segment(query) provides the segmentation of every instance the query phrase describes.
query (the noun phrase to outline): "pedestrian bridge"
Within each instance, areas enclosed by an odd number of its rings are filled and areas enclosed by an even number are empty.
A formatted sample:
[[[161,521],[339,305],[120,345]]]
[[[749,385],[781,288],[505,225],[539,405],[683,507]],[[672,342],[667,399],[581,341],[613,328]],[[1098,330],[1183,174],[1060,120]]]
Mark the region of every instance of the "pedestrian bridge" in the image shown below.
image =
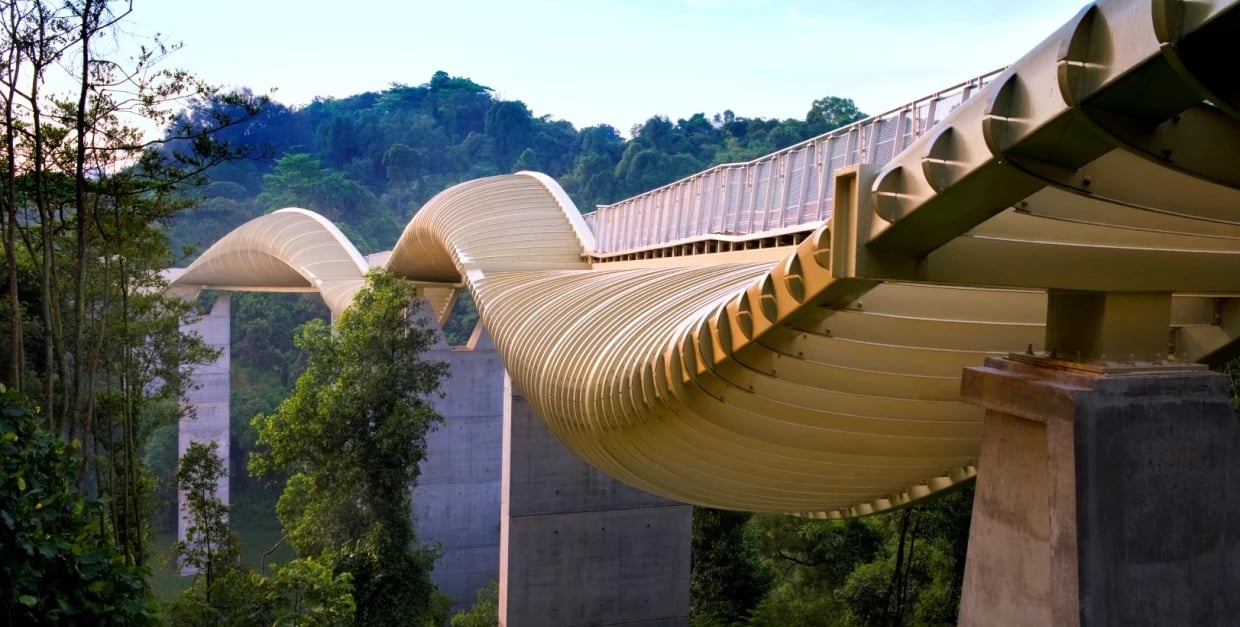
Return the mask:
[[[720,166],[583,216],[552,178],[528,172],[464,182],[436,196],[412,218],[383,267],[418,284],[442,320],[461,288],[469,290],[516,388],[570,450],[614,477],[652,493],[703,506],[833,517],[863,515],[908,503],[975,476],[984,410],[960,401],[961,372],[990,356],[1016,354],[1074,361],[1110,371],[1226,359],[1240,332],[1240,96],[1231,61],[1240,57],[1240,9],[1230,1],[1133,0],[1092,3],[1013,66],[748,163]],[[319,291],[335,315],[345,311],[370,265],[331,223],[308,211],[287,208],[244,224],[216,243],[172,282],[176,289]]]

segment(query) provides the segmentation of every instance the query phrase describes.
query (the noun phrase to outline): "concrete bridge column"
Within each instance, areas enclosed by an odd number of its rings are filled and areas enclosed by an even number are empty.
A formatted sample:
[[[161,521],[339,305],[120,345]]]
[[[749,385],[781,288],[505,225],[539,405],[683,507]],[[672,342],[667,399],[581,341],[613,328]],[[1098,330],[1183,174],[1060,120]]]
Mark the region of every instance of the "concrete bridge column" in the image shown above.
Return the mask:
[[[427,438],[427,455],[420,467],[421,474],[412,494],[415,529],[421,542],[441,544],[443,553],[432,572],[432,579],[439,589],[454,600],[453,611],[467,608],[474,603],[477,591],[499,578],[501,447],[505,383],[505,373],[492,342],[479,325],[467,348],[453,349],[442,343],[429,352],[427,360],[448,362],[450,374],[443,384],[444,397],[433,399],[434,407],[445,419]]]
[[[194,415],[181,420],[178,427],[178,460],[192,442],[217,442],[219,456],[228,464],[230,449],[230,293],[222,292],[217,297],[210,312],[182,329],[186,333],[197,332],[206,344],[220,351],[218,358],[212,363],[194,367],[191,377],[193,387],[186,393],[185,402],[193,411]],[[229,503],[229,478],[226,474],[217,485],[217,495],[224,504]],[[184,540],[186,524],[183,499],[181,500],[178,521],[178,539]]]
[[[500,624],[509,627],[602,626],[607,625],[688,626],[691,523],[691,507],[637,490],[603,474],[571,454],[547,428],[509,381],[504,416],[500,567]]]
[[[963,399],[987,408],[960,616],[960,625],[1231,625],[1240,614],[1240,506],[1233,480],[1240,476],[1240,424],[1230,398],[1230,381],[1222,374],[1165,363],[1158,367],[1096,368],[1094,373],[1045,360],[990,358],[984,367],[966,369],[962,384]]]

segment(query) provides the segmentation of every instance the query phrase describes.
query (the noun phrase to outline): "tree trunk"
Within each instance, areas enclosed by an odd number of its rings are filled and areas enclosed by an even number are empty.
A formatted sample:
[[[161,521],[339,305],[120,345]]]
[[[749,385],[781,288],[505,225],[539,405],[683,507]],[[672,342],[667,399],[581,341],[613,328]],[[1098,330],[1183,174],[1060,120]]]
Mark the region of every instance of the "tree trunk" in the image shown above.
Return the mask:
[[[87,199],[86,155],[88,126],[87,119],[87,109],[90,91],[91,39],[93,32],[92,16],[97,10],[94,0],[84,0],[81,9],[79,39],[81,50],[81,73],[74,125],[76,136],[76,150],[74,166],[75,242],[75,253],[73,259],[73,318],[75,322],[73,340],[70,346],[73,357],[73,375],[72,409],[74,421],[81,421],[82,437],[90,437],[93,425],[85,404],[88,394],[85,358],[87,352],[85,334],[87,324],[86,315],[86,271],[87,227],[90,217]],[[82,473],[79,482],[80,487],[85,483],[90,456],[83,454]]]
[[[904,557],[904,550],[908,529],[910,510],[906,507],[902,513],[900,527],[900,535],[898,544],[897,557],[891,583],[890,582],[887,597],[883,612],[883,623],[887,625],[887,616],[894,598],[898,592],[903,565]],[[891,625],[899,625],[894,616]]]
[[[55,382],[56,363],[53,347],[55,343],[57,326],[53,318],[54,246],[53,227],[54,215],[45,192],[45,172],[44,141],[41,114],[41,109],[38,105],[39,89],[46,61],[43,57],[45,50],[40,50],[31,57],[32,71],[29,96],[31,107],[34,180],[34,200],[40,219],[41,249],[40,285],[42,305],[41,310],[45,335],[45,370],[43,380],[43,407],[46,423],[50,428],[60,431],[61,427],[56,409]],[[46,38],[44,16],[40,7],[39,23],[40,42]]]
[[[19,394],[24,392],[24,347],[22,327],[22,307],[19,299],[16,248],[17,210],[17,161],[14,107],[21,67],[21,54],[17,42],[17,31],[19,20],[17,6],[9,5],[5,33],[9,41],[4,61],[5,78],[4,111],[5,128],[10,130],[5,133],[6,168],[4,174],[4,212],[3,237],[8,286],[6,297],[10,313],[9,327],[10,351],[6,380]]]

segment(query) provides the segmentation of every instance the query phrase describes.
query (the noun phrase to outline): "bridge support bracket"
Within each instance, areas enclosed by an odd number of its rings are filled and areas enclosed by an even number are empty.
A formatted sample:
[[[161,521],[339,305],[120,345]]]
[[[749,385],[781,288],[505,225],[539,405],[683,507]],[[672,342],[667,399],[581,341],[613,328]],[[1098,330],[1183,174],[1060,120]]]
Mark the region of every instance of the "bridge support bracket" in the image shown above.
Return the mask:
[[[1209,371],[1175,369],[1102,373],[1007,358],[989,358],[984,366],[964,370],[961,398],[986,409],[960,616],[960,625],[1231,625],[1240,607],[1240,503],[1228,478],[1240,475],[1240,424],[1231,403],[1229,378]]]
[[[890,223],[879,216],[875,208],[873,186],[881,168],[870,163],[837,169],[834,175],[834,190],[830,248],[830,272],[834,278],[862,278],[878,280],[913,280],[917,278],[918,260],[915,256],[873,249],[866,244]]]
[[[1082,363],[1111,363],[1162,362],[1172,351],[1170,345],[1171,293],[1162,292],[1090,292],[1050,290],[1048,296],[1046,336],[1045,345],[1053,358],[1069,359]]]

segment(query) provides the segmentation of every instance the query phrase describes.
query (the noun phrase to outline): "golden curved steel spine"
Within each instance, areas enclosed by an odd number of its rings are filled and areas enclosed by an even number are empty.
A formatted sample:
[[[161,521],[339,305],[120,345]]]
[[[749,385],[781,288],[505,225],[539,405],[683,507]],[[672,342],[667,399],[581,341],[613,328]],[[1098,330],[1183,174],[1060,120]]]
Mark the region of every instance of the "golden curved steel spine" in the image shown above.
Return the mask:
[[[813,513],[866,513],[906,502],[970,477],[980,429],[980,412],[955,400],[960,365],[981,359],[982,351],[931,347],[873,347],[903,350],[907,365],[866,371],[865,350],[841,350],[838,363],[808,362],[796,353],[823,353],[822,344],[854,342],[816,329],[829,314],[805,300],[781,312],[778,295],[770,317],[747,304],[770,301],[772,286],[800,264],[797,254],[773,271],[769,262],[609,271],[590,267],[581,260],[588,252],[550,180],[520,174],[460,184],[430,201],[412,221],[394,250],[388,269],[413,280],[457,280],[445,268],[457,263],[516,386],[568,447],[607,472],[643,489],[696,503],[735,508]],[[868,316],[865,333],[883,335],[882,328],[933,323],[908,316],[840,312],[840,316]],[[1038,341],[1039,323],[1033,319],[1006,324],[1001,333],[1009,345]],[[880,296],[898,301],[931,288],[889,285],[880,287]],[[850,296],[875,286],[846,280],[828,292]],[[968,297],[941,323],[966,327]],[[1005,292],[1010,298],[1036,307],[1042,296],[1026,292]],[[745,314],[762,318],[734,331],[725,325]],[[770,362],[787,359],[789,370],[782,379]],[[520,259],[521,269],[507,269],[504,255]],[[977,321],[1002,325],[1003,318]]]
[[[339,314],[347,308],[364,282],[363,277],[369,266],[363,257],[334,224],[314,212],[298,208],[286,208],[248,222],[232,231],[209,248],[174,281],[174,286],[236,290],[259,289],[269,291],[319,291],[333,314]]]
[[[170,279],[170,288],[192,298],[203,288],[229,291],[318,292],[334,316],[339,315],[351,304],[354,296],[365,282],[364,276],[371,266],[336,226],[315,212],[299,208],[284,208],[252,220],[231,231],[205,251],[187,268]],[[440,322],[445,319],[454,300],[455,289],[451,287],[429,287],[421,291]]]
[[[837,172],[834,217],[779,261],[693,265],[691,261],[651,260],[645,267],[622,269],[591,263],[592,237],[563,191],[545,176],[523,173],[463,183],[431,199],[407,226],[386,266],[408,280],[468,286],[516,386],[566,445],[589,462],[638,487],[683,501],[719,507],[837,516],[867,514],[903,504],[970,478],[980,435],[980,410],[958,402],[959,371],[993,354],[1042,348],[1046,289],[1240,293],[1240,175],[1212,161],[1240,156],[1234,80],[1211,69],[1202,59],[1237,46],[1240,17],[1234,3],[1150,1],[1093,4],[885,167],[864,166]],[[1234,341],[1240,325],[1218,321],[1208,299],[1189,297],[1172,314],[1194,320],[1179,358],[1196,359]]]

